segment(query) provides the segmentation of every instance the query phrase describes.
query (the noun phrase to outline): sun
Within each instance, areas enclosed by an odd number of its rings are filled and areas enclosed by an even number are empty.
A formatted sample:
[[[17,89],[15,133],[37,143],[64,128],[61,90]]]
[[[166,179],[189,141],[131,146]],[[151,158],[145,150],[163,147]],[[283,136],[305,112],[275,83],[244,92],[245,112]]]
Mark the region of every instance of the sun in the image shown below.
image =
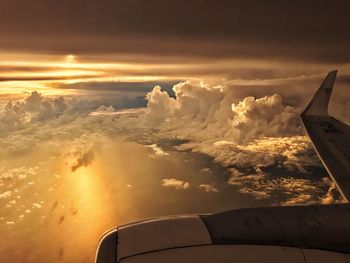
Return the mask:
[[[65,56],[65,61],[67,64],[71,64],[76,63],[76,56],[71,54]]]

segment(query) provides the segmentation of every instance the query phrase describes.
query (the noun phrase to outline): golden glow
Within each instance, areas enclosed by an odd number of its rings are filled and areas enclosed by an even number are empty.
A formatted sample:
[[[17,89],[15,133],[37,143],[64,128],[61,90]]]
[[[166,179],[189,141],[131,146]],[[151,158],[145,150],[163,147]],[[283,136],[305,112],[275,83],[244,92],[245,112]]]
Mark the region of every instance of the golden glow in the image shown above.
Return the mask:
[[[214,78],[216,85],[220,80],[225,81],[230,78],[229,85],[280,85],[287,81],[297,81],[306,77],[303,75],[281,78],[256,79],[252,77],[241,76],[242,69],[247,72],[251,69],[258,70],[264,70],[274,68],[282,68],[286,72],[292,68],[294,69],[297,65],[291,62],[287,65],[277,61],[267,61],[248,59],[243,60],[241,59],[200,60],[191,60],[184,58],[176,60],[169,60],[151,57],[138,60],[134,57],[129,59],[126,55],[113,58],[111,55],[101,55],[101,57],[85,56],[79,56],[74,54],[58,55],[50,55],[40,54],[36,55],[0,53],[0,95],[9,94],[18,96],[23,94],[23,92],[30,92],[34,90],[42,91],[46,95],[61,95],[74,94],[79,91],[67,90],[64,85],[82,82],[142,82],[162,80],[205,80],[208,84]],[[311,77],[319,78],[318,74],[324,70],[329,65],[320,65]],[[350,65],[343,65],[343,70],[350,70]],[[232,77],[235,73],[237,71],[237,77]]]
[[[75,56],[70,54],[71,55],[67,55],[65,58],[66,63],[69,64],[74,64],[76,61],[76,57]]]
[[[56,238],[59,239],[63,247],[65,247],[65,257],[79,261],[77,256],[87,252],[94,251],[97,242],[104,231],[112,226],[114,226],[111,221],[110,211],[109,203],[110,205],[109,195],[102,180],[98,166],[80,167],[73,173],[68,165],[64,169],[65,171],[62,176],[62,183],[65,187],[62,193],[64,197],[63,203],[66,211],[65,216],[58,216],[58,224],[67,230],[63,232],[56,233]],[[94,256],[90,252],[88,256]]]
[[[152,73],[156,72],[160,72],[159,65],[134,63],[119,63],[115,62],[111,63],[81,60],[77,56],[70,54],[65,56],[43,55],[3,54],[0,53],[0,96],[11,95],[14,97],[21,97],[34,90],[39,91],[45,95],[66,95],[75,94],[75,91],[64,89],[58,89],[62,85],[83,82],[141,82],[165,79],[170,79],[160,74],[157,76]],[[162,65],[163,69],[173,70],[177,66],[173,65]]]
[[[87,216],[91,216],[91,207],[95,208],[94,209],[102,211],[102,207],[103,203],[101,197],[104,195],[101,188],[101,184],[99,180],[98,181],[99,176],[98,175],[93,167],[80,167],[73,173],[69,168],[65,175],[66,180],[65,184],[72,186],[69,190],[71,196],[73,200],[78,200],[77,206],[82,214]]]
[[[30,94],[34,90],[39,92],[46,96],[72,95],[76,94],[76,90],[69,90],[65,89],[65,90],[56,89],[51,85],[53,84],[40,81],[10,81],[6,82],[0,82],[0,100],[3,99],[7,100],[10,99],[22,99]]]
[[[94,71],[83,70],[71,69],[72,70],[66,69],[68,70],[58,70],[50,72],[41,72],[39,73],[37,72],[21,73],[20,77],[25,80],[27,79],[29,80],[37,78],[39,79],[41,78],[45,79],[46,77],[47,79],[54,78],[61,78],[63,79],[73,77],[92,77],[103,73],[101,73]],[[10,79],[13,78],[15,79],[19,77],[17,72],[8,72],[5,74],[0,74],[0,78],[2,77],[6,77]]]

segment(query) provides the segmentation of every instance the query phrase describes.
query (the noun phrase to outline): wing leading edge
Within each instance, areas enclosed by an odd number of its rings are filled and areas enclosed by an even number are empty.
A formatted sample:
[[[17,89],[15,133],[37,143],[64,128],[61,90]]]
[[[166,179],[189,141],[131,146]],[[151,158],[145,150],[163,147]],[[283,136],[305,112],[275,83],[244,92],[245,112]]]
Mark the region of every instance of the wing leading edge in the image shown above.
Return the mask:
[[[335,182],[342,196],[348,201],[350,200],[350,126],[347,125],[328,115],[328,106],[336,76],[337,71],[331,71],[327,76],[305,110],[301,113],[300,117],[317,153],[329,174]]]

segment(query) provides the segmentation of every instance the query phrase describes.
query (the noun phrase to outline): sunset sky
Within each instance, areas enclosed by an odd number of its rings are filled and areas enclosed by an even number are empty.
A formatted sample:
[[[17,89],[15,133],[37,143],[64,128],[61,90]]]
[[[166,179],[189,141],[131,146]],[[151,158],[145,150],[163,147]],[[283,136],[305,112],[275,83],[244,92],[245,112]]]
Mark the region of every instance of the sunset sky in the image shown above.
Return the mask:
[[[108,229],[131,221],[172,214],[209,213],[242,207],[335,203],[343,201],[313,149],[298,116],[329,71],[338,69],[338,75],[330,107],[330,114],[350,124],[350,113],[347,106],[350,99],[350,64],[349,3],[345,1],[291,1],[137,0],[72,0],[50,1],[0,0],[0,234],[0,262],[92,262],[99,237]]]

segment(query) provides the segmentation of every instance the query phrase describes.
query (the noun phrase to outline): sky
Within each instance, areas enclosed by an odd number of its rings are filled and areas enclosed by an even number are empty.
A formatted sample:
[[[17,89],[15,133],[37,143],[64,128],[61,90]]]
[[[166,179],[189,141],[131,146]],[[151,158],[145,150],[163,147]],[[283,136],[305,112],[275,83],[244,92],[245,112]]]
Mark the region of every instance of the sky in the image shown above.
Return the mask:
[[[299,120],[299,115],[330,70],[338,69],[338,75],[329,110],[333,116],[347,123],[350,119],[347,103],[350,98],[350,38],[347,32],[349,3],[345,1],[229,1],[190,0],[184,1],[155,0],[51,1],[0,0],[0,230],[4,238],[0,242],[0,261],[27,262],[92,262],[99,238],[106,230],[131,221],[175,214],[191,214],[210,213],[244,207],[287,205],[330,204],[344,201],[319,160]]]

